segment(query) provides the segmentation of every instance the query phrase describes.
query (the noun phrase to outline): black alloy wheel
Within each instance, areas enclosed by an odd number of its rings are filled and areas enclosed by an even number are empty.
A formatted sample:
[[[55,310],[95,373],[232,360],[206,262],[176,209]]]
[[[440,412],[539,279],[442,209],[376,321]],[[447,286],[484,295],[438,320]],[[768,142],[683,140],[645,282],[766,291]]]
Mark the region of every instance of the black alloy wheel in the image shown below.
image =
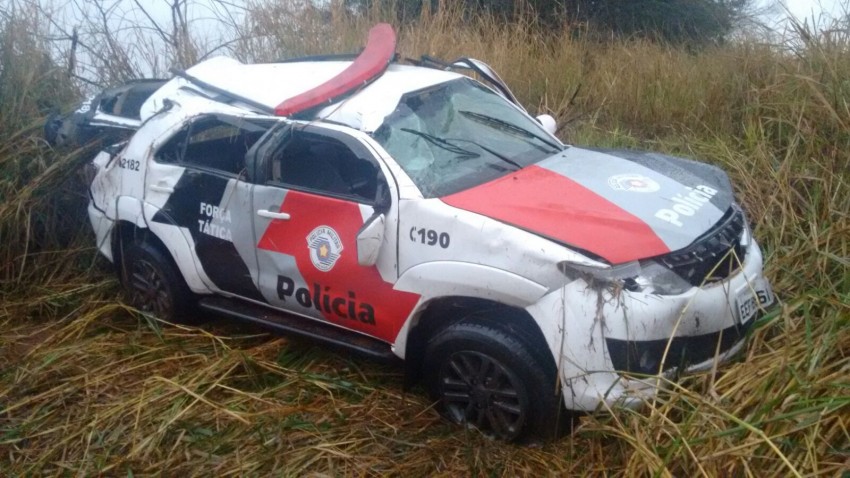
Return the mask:
[[[547,441],[556,438],[570,427],[566,423],[570,416],[564,407],[564,402],[557,384],[557,369],[553,360],[547,355],[532,352],[535,348],[528,345],[525,338],[498,324],[496,317],[491,320],[475,318],[453,323],[435,334],[428,342],[423,363],[423,375],[432,398],[438,402],[439,409],[446,417],[454,422],[474,427],[486,434],[511,442]]]
[[[141,311],[150,313],[158,317],[165,317],[169,315],[173,307],[172,300],[161,272],[150,262],[143,259],[132,262],[129,279],[129,286],[131,297],[131,303]]]
[[[440,393],[447,412],[454,421],[471,424],[480,430],[491,431],[496,435],[505,439],[513,439],[518,435],[526,421],[530,404],[528,395],[522,383],[515,373],[492,357],[475,351],[460,351],[451,355],[440,371]]]
[[[196,321],[193,312],[195,297],[186,284],[179,270],[171,257],[149,242],[143,240],[127,245],[123,251],[120,275],[130,304],[143,312],[148,313],[166,321],[180,323],[192,323]]]

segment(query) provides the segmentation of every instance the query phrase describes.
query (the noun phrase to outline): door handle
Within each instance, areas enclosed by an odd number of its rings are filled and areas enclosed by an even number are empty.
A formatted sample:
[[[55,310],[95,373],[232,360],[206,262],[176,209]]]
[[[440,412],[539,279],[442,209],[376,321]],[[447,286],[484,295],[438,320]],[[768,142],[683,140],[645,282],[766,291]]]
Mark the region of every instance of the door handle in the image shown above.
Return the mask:
[[[291,218],[290,214],[282,212],[274,212],[262,209],[257,211],[258,216],[271,219],[288,220]]]
[[[150,185],[149,188],[151,191],[165,193],[173,193],[175,188],[168,186],[154,185]]]

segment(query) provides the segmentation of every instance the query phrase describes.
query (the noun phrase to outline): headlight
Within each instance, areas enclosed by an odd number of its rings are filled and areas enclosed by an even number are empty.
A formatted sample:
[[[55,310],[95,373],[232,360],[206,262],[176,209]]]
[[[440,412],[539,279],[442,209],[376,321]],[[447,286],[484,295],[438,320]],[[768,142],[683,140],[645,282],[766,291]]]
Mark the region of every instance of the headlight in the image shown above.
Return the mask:
[[[653,260],[636,261],[609,267],[593,267],[565,262],[558,263],[558,269],[568,277],[572,279],[582,278],[589,282],[617,283],[627,290],[637,292],[666,295],[676,295],[686,292],[693,286],[673,271]]]
[[[637,291],[666,295],[677,295],[685,292],[694,286],[692,285],[670,269],[652,260],[646,260],[641,262],[641,273],[634,280],[638,287]]]
[[[565,261],[558,264],[558,269],[568,277],[573,278],[578,278],[584,276],[589,276],[593,279],[608,282],[613,282],[636,276],[640,273],[640,266],[639,262],[635,261],[614,266],[607,267],[600,263],[599,267],[577,264],[567,261]]]

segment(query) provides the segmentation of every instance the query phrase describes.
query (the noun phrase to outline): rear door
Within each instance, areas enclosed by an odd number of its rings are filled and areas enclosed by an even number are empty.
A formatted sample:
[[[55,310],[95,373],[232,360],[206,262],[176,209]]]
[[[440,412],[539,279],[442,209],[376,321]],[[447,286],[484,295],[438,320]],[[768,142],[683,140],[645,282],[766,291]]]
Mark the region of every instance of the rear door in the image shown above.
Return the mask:
[[[246,178],[245,153],[274,124],[275,120],[249,120],[221,115],[206,115],[194,119],[167,141],[155,154],[154,161],[149,163],[147,196],[150,202],[164,204],[153,218],[154,222],[176,226],[192,245],[207,285],[214,290],[255,300],[263,300],[256,286],[258,271],[254,249],[255,239],[252,226],[251,185]],[[154,202],[149,196],[166,196],[164,203],[160,197]]]
[[[395,201],[378,206],[376,200],[381,190],[388,190],[387,179],[371,151],[358,140],[336,130],[315,126],[299,127],[278,138],[279,143],[267,149],[263,157],[257,159],[256,185],[253,192],[253,217],[257,242],[260,292],[269,303],[296,314],[329,322],[389,341],[393,339],[418,300],[418,295],[394,290],[396,247],[386,241],[380,249],[378,263],[391,264],[392,268],[359,265],[356,238],[361,228],[376,214],[396,215]]]

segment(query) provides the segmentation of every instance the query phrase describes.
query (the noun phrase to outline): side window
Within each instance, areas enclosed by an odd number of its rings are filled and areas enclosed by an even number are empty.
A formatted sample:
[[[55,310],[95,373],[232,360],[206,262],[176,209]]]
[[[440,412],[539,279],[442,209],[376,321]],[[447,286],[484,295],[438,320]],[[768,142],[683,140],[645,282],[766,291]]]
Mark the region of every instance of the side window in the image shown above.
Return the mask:
[[[245,154],[275,122],[271,121],[250,121],[242,119],[219,116],[208,116],[195,121],[172,137],[156,154],[156,160],[163,163],[178,164],[182,166],[195,167],[238,176],[245,170]]]
[[[376,165],[370,161],[362,158],[340,141],[335,139],[310,133],[296,132],[283,148],[277,151],[271,159],[270,182],[284,186],[371,204],[375,201],[378,182],[383,180]]]

